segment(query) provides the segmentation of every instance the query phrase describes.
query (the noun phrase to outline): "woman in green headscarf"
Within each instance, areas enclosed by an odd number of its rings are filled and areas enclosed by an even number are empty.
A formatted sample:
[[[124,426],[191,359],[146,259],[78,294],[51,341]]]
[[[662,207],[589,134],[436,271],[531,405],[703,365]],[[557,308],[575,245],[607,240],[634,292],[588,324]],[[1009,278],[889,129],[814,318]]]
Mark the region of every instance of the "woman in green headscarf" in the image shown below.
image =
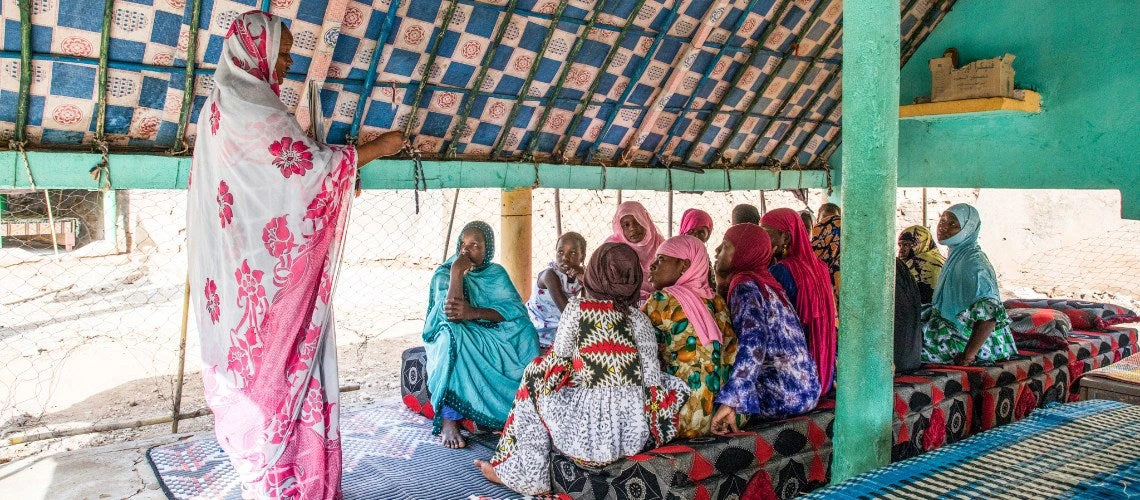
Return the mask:
[[[428,309],[423,334],[427,357],[428,388],[431,394],[432,407],[436,409],[433,432],[442,435],[444,445],[452,449],[466,446],[457,422],[466,417],[482,427],[498,429],[503,427],[526,365],[539,354],[538,338],[521,299],[504,268],[491,262],[494,252],[494,234],[486,223],[476,221],[466,225],[459,237],[455,254],[436,270],[431,281]]]
[[[939,241],[949,247],[949,256],[944,265],[934,294],[932,308],[924,326],[922,358],[924,362],[960,365],[971,365],[977,362],[990,363],[1007,359],[1018,353],[1009,327],[1010,321],[1001,300],[996,273],[978,243],[981,221],[977,209],[967,204],[956,204],[942,214],[937,228]]]

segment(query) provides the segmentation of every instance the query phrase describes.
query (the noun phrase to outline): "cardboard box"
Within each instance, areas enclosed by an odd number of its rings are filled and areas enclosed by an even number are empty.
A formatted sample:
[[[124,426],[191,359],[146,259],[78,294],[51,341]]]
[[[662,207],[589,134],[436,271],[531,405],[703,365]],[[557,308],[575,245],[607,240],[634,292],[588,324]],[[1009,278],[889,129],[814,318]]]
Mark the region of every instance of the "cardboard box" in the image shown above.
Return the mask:
[[[929,61],[932,77],[932,87],[931,102],[937,102],[990,97],[1014,97],[1014,71],[1011,65],[1016,56],[1008,54],[997,58],[975,61],[960,68],[956,67],[957,59],[957,51],[952,48],[946,51],[943,56]]]

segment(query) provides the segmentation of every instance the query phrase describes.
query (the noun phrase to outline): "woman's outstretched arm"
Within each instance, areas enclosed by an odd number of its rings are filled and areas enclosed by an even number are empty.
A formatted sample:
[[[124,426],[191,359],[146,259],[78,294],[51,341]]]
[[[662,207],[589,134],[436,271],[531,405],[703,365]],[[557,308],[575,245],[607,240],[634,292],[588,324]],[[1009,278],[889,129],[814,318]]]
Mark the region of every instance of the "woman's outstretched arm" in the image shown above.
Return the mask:
[[[370,141],[357,146],[357,166],[361,167],[370,162],[376,159],[393,155],[397,153],[403,148],[404,142],[404,137],[402,133],[398,131],[389,131]]]

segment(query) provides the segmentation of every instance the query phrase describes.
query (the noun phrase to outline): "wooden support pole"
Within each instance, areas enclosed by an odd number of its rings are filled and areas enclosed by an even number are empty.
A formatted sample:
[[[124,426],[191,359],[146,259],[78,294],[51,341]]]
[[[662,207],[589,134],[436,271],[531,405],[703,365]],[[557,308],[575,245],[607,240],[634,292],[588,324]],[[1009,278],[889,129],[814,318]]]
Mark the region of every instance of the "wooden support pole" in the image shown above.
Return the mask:
[[[185,280],[181,323],[177,377],[171,417],[172,427],[172,433],[177,433],[179,421],[178,417],[181,411],[182,393],[184,382],[184,375],[190,299],[190,281],[188,273]]]
[[[557,232],[559,237],[563,234],[563,230],[561,214],[561,204],[560,189],[555,188],[554,192],[555,208],[555,223]]]
[[[506,269],[515,287],[525,302],[529,297],[531,286],[532,224],[532,188],[518,188],[501,191],[501,263]]]
[[[840,239],[845,283],[840,292],[838,357],[837,392],[831,482],[836,483],[888,463],[891,455],[893,408],[894,235],[898,163],[898,120],[900,73],[900,0],[844,0],[843,9],[844,20],[843,111],[844,176],[841,187],[845,226]]]

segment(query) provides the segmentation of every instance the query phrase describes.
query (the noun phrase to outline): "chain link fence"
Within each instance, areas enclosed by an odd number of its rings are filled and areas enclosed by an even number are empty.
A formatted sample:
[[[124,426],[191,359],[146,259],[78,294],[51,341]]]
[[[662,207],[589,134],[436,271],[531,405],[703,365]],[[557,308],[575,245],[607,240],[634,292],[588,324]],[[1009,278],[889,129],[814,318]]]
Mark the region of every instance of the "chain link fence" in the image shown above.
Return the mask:
[[[0,437],[44,435],[170,416],[176,392],[183,296],[186,275],[184,191],[138,191],[111,192],[55,191],[5,192],[0,237]],[[431,273],[450,252],[464,223],[483,219],[497,231],[500,225],[500,191],[493,189],[448,189],[427,191],[367,191],[355,200],[335,302],[341,385],[359,389],[342,395],[346,404],[358,404],[398,394],[399,353],[419,344]],[[695,207],[708,211],[716,221],[709,251],[721,240],[733,206],[740,203],[814,210],[825,201],[825,192],[813,190],[804,198],[785,192],[682,193],[537,189],[533,191],[533,273],[552,260],[559,230],[581,232],[592,250],[611,234],[611,219],[618,201],[637,200],[646,206],[663,234],[676,235],[684,209]],[[1032,260],[1025,273],[1041,286],[1025,285],[1042,294],[1079,295],[1080,289],[1138,293],[1140,222],[1120,221],[1106,236],[1059,246]],[[0,460],[48,449],[106,443],[168,433],[168,425],[153,425],[43,441],[17,446],[0,446]],[[205,408],[199,374],[197,330],[189,323],[181,412],[188,413]],[[922,221],[916,206],[901,197],[899,227]],[[184,421],[181,430],[208,430],[208,417]],[[927,223],[932,226],[945,203],[932,201]],[[1017,249],[986,248],[991,253]]]

